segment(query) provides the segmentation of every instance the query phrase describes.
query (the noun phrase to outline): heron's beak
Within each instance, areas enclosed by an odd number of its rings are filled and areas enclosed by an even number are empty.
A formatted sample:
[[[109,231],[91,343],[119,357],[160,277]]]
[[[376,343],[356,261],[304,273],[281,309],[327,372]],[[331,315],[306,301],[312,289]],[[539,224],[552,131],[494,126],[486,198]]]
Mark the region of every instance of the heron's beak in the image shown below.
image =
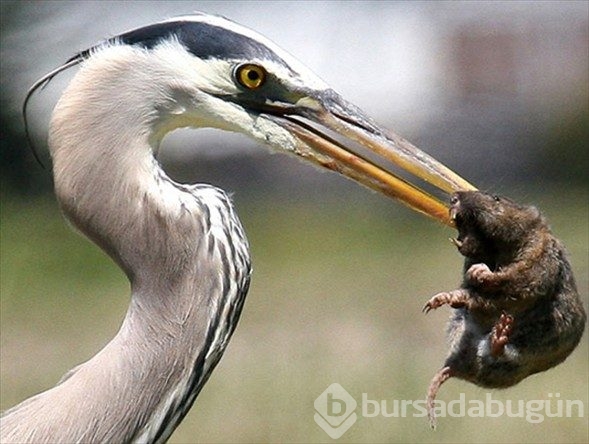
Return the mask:
[[[439,162],[394,133],[387,132],[379,127],[357,107],[342,98],[332,90],[328,90],[316,97],[305,97],[293,106],[267,106],[263,113],[295,136],[301,145],[296,153],[321,166],[338,172],[368,187],[400,201],[414,210],[429,216],[450,226],[454,225],[449,216],[448,205],[415,185],[389,171],[382,165],[391,164],[419,178],[446,193],[451,193],[462,190],[475,190],[475,187]],[[358,146],[354,151],[350,146],[354,144]],[[328,135],[325,130],[331,132],[332,136]],[[358,152],[364,150],[365,154]]]

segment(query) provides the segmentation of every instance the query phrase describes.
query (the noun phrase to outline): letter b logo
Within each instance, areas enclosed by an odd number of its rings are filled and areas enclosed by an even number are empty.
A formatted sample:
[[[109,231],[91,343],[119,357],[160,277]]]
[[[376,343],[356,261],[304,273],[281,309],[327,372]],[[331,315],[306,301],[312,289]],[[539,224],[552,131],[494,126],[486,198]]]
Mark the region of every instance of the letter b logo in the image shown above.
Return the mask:
[[[337,439],[343,435],[357,420],[357,416],[354,411],[357,406],[355,399],[339,384],[333,383],[315,400],[314,405],[316,411],[314,418],[317,424],[333,439]]]

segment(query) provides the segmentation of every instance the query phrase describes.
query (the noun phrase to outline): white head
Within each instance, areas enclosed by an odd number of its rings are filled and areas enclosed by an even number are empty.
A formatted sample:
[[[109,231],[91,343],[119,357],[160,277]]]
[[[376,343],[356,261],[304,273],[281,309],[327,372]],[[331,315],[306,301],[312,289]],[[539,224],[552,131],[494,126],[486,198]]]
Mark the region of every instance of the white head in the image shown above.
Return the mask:
[[[150,144],[156,148],[164,134],[178,127],[212,127],[244,133],[278,150],[292,153],[323,167],[336,171],[387,195],[398,199],[412,208],[449,224],[447,206],[421,190],[355,153],[344,144],[326,135],[325,130],[357,143],[386,161],[391,162],[447,192],[475,188],[451,171],[401,138],[380,128],[360,110],[345,100],[297,60],[263,36],[221,17],[202,14],[196,14],[172,19],[129,31],[82,52],[35,84],[28,96],[62,70],[79,63],[88,71],[84,77],[85,96],[104,103],[105,108],[121,101],[138,110],[135,117],[144,119],[147,112],[151,119]],[[117,121],[118,129],[124,131],[126,122]],[[126,63],[123,82],[119,68]]]

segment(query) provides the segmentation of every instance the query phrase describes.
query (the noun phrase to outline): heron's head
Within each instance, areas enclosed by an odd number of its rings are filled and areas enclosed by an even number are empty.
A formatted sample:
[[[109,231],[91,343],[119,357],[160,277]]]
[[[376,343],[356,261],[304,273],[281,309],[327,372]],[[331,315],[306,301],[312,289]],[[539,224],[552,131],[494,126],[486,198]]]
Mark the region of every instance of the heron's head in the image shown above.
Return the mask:
[[[294,154],[325,168],[336,171],[388,196],[398,199],[413,209],[451,225],[446,204],[388,170],[395,166],[447,193],[475,188],[441,164],[400,137],[382,129],[358,108],[345,100],[296,59],[261,35],[221,17],[202,14],[197,14],[168,20],[126,32],[77,55],[60,68],[39,81],[32,90],[49,80],[60,71],[99,54],[105,48],[119,47],[132,48],[166,69],[148,68],[155,87],[166,91],[167,105],[157,111],[161,114],[153,135],[158,141],[168,132],[179,127],[213,127],[244,133],[278,150]]]

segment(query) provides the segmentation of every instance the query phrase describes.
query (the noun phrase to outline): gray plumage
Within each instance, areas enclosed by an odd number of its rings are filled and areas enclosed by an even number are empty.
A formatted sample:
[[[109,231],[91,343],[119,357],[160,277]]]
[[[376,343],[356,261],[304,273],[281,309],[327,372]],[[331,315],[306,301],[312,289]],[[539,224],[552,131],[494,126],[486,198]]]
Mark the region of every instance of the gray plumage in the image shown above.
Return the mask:
[[[184,186],[171,182],[153,159],[141,109],[135,108],[136,118],[133,125],[99,98],[112,96],[104,89],[99,97],[88,97],[102,79],[93,67],[99,65],[101,56],[110,57],[107,50],[81,71],[57,105],[51,125],[50,141],[57,195],[63,211],[73,224],[110,254],[125,271],[131,282],[132,296],[127,315],[117,336],[92,359],[68,373],[57,386],[6,412],[1,420],[2,442],[130,442],[165,441],[185,414],[221,356],[236,325],[248,286],[250,275],[250,262],[246,238],[229,199],[223,191],[207,185]],[[129,95],[134,85],[117,83],[112,88],[124,87]],[[123,100],[125,113],[135,109]],[[124,79],[120,72],[107,73]],[[102,86],[111,84],[107,79]]]

